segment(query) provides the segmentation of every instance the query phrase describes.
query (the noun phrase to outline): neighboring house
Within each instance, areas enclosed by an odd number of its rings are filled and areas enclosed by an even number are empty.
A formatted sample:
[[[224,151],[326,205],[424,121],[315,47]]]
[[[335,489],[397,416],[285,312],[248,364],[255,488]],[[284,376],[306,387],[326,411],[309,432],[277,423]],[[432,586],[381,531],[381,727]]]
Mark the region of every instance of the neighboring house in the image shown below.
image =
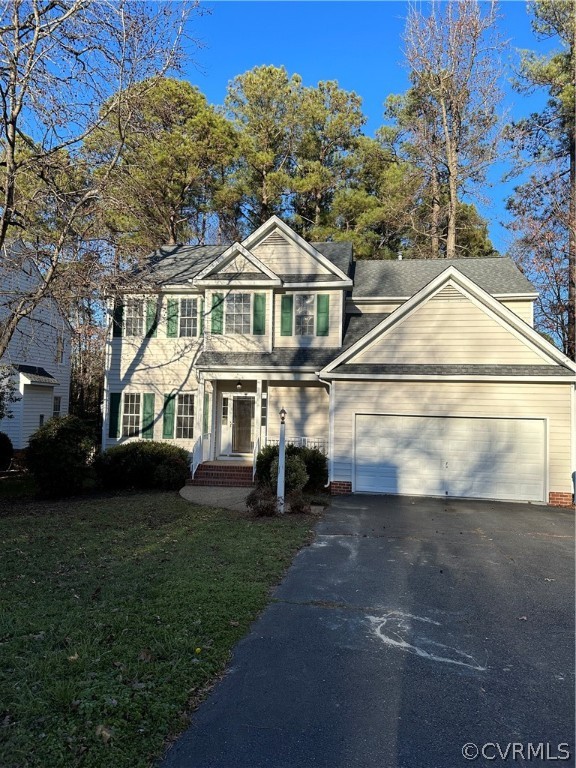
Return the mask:
[[[574,403],[576,366],[532,329],[534,289],[509,258],[442,260],[354,261],[350,243],[306,243],[275,216],[244,240],[231,246],[165,247],[151,257],[142,282],[110,311],[110,332],[107,347],[103,447],[138,438],[172,441],[193,453],[192,473],[202,472],[201,462],[251,461],[259,446],[279,439],[279,410],[285,407],[288,439],[319,447],[328,453],[331,489],[333,493],[368,492],[467,497],[571,504],[572,495]]]
[[[15,449],[25,448],[31,435],[46,421],[54,416],[63,416],[68,413],[70,382],[70,351],[71,329],[68,322],[53,299],[45,298],[31,314],[20,321],[6,352],[0,359],[0,366],[9,366],[12,370],[19,400],[8,407],[12,417],[0,420],[0,430],[9,436]],[[24,258],[20,252],[15,259],[11,259],[11,253],[7,251],[3,255],[0,267],[0,323],[10,310],[10,306],[21,295],[36,288],[42,278],[32,258]],[[13,248],[20,248],[17,243]]]

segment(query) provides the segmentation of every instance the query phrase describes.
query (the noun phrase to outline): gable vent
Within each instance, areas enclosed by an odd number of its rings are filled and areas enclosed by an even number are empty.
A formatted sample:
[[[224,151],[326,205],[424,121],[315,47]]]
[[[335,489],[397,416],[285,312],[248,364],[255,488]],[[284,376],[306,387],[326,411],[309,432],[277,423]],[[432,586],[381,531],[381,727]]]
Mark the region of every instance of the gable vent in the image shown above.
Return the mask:
[[[462,293],[452,286],[445,286],[442,290],[437,293],[432,299],[432,301],[436,300],[451,301],[459,301],[466,300]]]
[[[284,236],[277,232],[274,232],[267,237],[262,243],[262,245],[269,246],[282,246],[287,244],[288,242]]]

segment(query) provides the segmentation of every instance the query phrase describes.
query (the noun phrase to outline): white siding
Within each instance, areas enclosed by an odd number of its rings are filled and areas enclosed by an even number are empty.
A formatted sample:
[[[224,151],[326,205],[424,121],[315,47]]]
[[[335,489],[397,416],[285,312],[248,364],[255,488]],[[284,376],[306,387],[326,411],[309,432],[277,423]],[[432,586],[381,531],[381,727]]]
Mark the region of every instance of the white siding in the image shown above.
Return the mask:
[[[570,384],[507,383],[503,382],[447,382],[383,381],[377,382],[361,381],[337,381],[333,385],[336,424],[334,438],[334,480],[352,482],[353,431],[356,414],[411,415],[526,418],[547,419],[548,435],[549,491],[572,492],[570,459],[571,453]]]
[[[22,437],[22,442],[26,445],[30,437],[40,427],[40,415],[44,417],[43,423],[45,423],[52,417],[53,403],[53,391],[51,387],[27,385],[24,387],[23,404]]]
[[[257,273],[269,280],[269,277],[263,273],[243,255],[238,255],[223,267],[209,276],[212,278],[217,278],[220,274],[233,275],[237,274],[240,278],[243,273],[248,273],[253,274]]]
[[[534,326],[534,302],[530,300],[503,300],[500,302],[532,327]]]
[[[268,390],[268,438],[277,439],[279,435],[279,412],[283,407],[287,411],[286,422],[286,436],[291,437],[318,437],[328,440],[329,397],[326,387],[322,385],[293,385],[283,386],[269,385]]]
[[[276,274],[315,275],[325,275],[330,276],[331,272],[304,250],[294,243],[287,240],[279,233],[272,233],[263,241],[251,249],[252,253],[264,264]]]
[[[205,323],[206,343],[206,350],[218,352],[239,352],[272,351],[273,307],[274,299],[272,290],[253,290],[239,286],[236,290],[216,289],[206,291],[206,310],[209,314],[212,304],[212,297],[214,293],[219,293],[225,296],[230,292],[247,293],[251,294],[262,293],[266,295],[266,316],[265,335],[241,335],[228,333],[226,329],[225,314],[225,302],[223,309],[223,320],[224,334],[211,334],[211,315],[207,314]]]
[[[551,363],[543,355],[535,351],[487,313],[451,287],[446,287],[410,315],[373,342],[353,359],[354,363],[488,364],[521,364],[544,365]]]

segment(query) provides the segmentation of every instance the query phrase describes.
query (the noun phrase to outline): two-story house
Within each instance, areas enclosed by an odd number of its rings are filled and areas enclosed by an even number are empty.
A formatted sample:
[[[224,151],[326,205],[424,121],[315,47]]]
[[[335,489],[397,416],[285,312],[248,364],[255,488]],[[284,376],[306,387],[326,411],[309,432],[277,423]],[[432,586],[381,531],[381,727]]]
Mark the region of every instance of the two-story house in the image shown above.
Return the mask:
[[[107,345],[103,448],[133,439],[169,440],[191,451],[193,475],[206,461],[225,466],[252,462],[259,447],[278,439],[281,407],[287,410],[287,439],[322,448],[328,455],[332,493],[368,492],[526,500],[571,504],[574,466],[574,398],[576,366],[532,329],[535,294],[531,284],[508,258],[442,260],[354,261],[350,243],[307,243],[275,216],[240,243],[229,246],[170,246],[155,253],[131,290],[110,306],[110,330]]]
[[[9,406],[11,417],[0,420],[0,430],[9,436],[15,449],[19,450],[25,448],[31,435],[50,418],[68,414],[71,367],[71,327],[53,297],[47,297],[41,301],[31,313],[20,321],[5,353],[0,359],[0,366],[6,366],[13,374],[18,400]],[[0,322],[11,311],[11,307],[25,294],[33,294],[42,278],[32,255],[26,256],[26,245],[16,242],[3,253],[0,268]]]

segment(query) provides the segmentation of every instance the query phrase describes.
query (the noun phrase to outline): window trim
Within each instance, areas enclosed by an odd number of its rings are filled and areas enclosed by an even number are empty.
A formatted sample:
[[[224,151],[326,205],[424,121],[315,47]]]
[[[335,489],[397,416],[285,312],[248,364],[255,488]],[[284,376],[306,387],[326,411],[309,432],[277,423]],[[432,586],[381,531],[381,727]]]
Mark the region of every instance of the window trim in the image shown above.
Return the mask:
[[[124,323],[124,336],[128,338],[143,338],[145,334],[145,306],[144,299],[132,297],[125,300],[124,305],[123,317]],[[140,305],[139,330],[137,333],[132,332],[128,334],[128,323],[134,323],[133,317],[129,319],[130,309],[136,305]],[[133,327],[129,329],[133,332]]]
[[[250,291],[231,291],[224,296],[223,327],[223,335],[230,336],[242,336],[253,335],[253,314],[254,292]],[[235,295],[249,296],[249,307],[248,311],[249,325],[249,330],[247,333],[234,331],[229,331],[227,327],[227,317],[228,311],[227,307],[229,299]]]
[[[298,292],[294,294],[293,317],[293,335],[300,338],[312,338],[316,336],[317,327],[317,299],[318,293],[309,293]],[[311,313],[313,326],[313,332],[304,334],[297,331],[297,317],[298,319],[297,309],[298,297],[302,296],[311,296],[313,299],[313,305]]]
[[[142,433],[142,426],[143,416],[142,412],[143,406],[143,397],[141,392],[123,392],[122,403],[120,429],[120,438],[140,438]],[[138,397],[138,413],[132,413],[128,414],[128,418],[137,416],[138,420],[137,429],[136,433],[126,433],[125,429],[126,405],[126,397]]]
[[[195,392],[181,392],[177,394],[174,418],[174,440],[194,440],[195,423],[196,403]],[[192,434],[178,436],[179,428],[179,420],[183,418],[189,420],[189,430]],[[190,398],[191,412],[184,414],[180,414],[181,400],[184,397]]]
[[[178,308],[178,338],[195,338],[199,336],[199,319],[198,315],[199,309],[199,305],[198,297],[180,297]],[[182,334],[182,322],[183,318],[188,320],[192,320],[192,333],[188,334]],[[192,302],[194,307],[193,314],[184,316],[182,309],[183,302]]]

